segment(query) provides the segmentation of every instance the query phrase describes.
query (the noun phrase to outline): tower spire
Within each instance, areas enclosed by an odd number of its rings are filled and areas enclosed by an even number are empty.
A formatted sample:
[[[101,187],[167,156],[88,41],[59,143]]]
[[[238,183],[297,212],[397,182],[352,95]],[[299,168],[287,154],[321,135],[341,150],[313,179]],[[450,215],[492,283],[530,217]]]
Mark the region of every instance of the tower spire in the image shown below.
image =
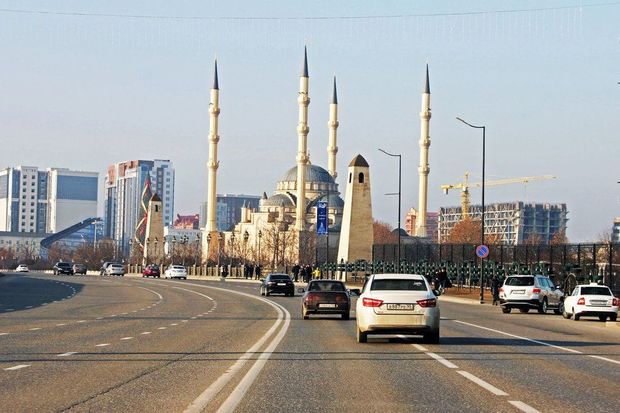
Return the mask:
[[[217,90],[219,90],[218,74],[217,63],[217,59],[215,59],[214,70],[214,78],[213,85],[212,89]]]
[[[305,225],[306,199],[305,193],[306,177],[306,167],[309,162],[307,143],[307,136],[309,131],[308,122],[308,108],[310,101],[308,94],[309,79],[308,75],[307,54],[307,50],[304,46],[304,55],[303,70],[300,79],[300,84],[298,98],[299,113],[297,130],[298,136],[297,169],[296,220],[295,227],[298,232],[305,231]]]
[[[420,163],[418,168],[419,174],[419,200],[418,208],[419,216],[416,222],[416,229],[415,234],[420,237],[424,237],[428,236],[426,229],[427,223],[427,205],[428,183],[428,176],[430,171],[429,162],[429,149],[431,141],[429,135],[429,131],[431,115],[430,100],[431,96],[430,91],[429,74],[428,63],[426,69],[425,88],[422,94],[422,105],[420,114],[421,126],[421,132],[419,144],[420,148]]]
[[[337,177],[336,164],[336,156],[338,151],[337,142],[337,129],[339,125],[338,118],[338,104],[337,95],[336,78],[334,75],[333,84],[333,94],[330,106],[329,119],[328,123],[329,131],[329,141],[327,149],[328,153],[328,172],[334,179]]]

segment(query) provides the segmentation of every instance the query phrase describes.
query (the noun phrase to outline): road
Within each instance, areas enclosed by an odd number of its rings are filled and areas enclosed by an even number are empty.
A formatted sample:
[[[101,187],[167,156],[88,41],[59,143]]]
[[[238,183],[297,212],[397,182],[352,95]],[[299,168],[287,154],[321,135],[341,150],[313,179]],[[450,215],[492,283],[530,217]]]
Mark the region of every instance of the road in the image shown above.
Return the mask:
[[[620,329],[597,321],[573,321],[549,314],[502,314],[499,308],[442,301],[441,343],[437,345],[425,344],[416,337],[377,337],[364,344],[355,343],[355,320],[344,321],[333,317],[315,317],[303,321],[300,316],[300,297],[259,297],[256,283],[186,280],[178,281],[120,277],[77,277],[31,274],[0,277],[0,410],[13,412],[82,411],[163,412],[231,411],[246,412],[414,411],[471,412],[577,412],[582,411],[615,412],[620,398]]]

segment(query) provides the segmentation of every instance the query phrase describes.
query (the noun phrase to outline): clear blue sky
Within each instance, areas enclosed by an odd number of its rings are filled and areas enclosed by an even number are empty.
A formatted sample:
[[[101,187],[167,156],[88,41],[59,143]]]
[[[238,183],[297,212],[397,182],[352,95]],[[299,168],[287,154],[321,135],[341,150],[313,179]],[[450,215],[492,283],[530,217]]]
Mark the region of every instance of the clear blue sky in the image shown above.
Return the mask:
[[[444,195],[438,186],[459,181],[465,171],[472,171],[473,179],[480,178],[481,140],[478,132],[455,121],[456,115],[487,127],[487,179],[548,174],[559,176],[553,181],[488,188],[487,202],[520,200],[568,203],[570,240],[591,241],[610,229],[613,217],[620,214],[620,115],[620,5],[586,7],[599,0],[511,1],[270,1],[266,2],[138,1],[0,1],[0,9],[157,16],[266,17],[270,19],[169,19],[15,13],[0,10],[0,126],[0,166],[20,165],[57,166],[104,172],[110,163],[137,158],[170,158],[177,168],[176,212],[196,213],[205,195],[209,94],[214,56],[218,57],[221,89],[219,193],[271,193],[280,177],[295,163],[298,79],[304,44],[308,44],[311,101],[309,146],[313,163],[326,166],[327,122],[332,75],[338,76],[340,114],[338,170],[344,177],[347,163],[359,152],[371,163],[374,216],[396,225],[396,198],[382,195],[397,189],[396,162],[377,151],[378,147],[403,154],[403,211],[417,204],[417,176],[420,104],[425,62],[430,65],[433,116],[431,126],[429,210],[459,203],[458,193]],[[291,17],[340,17],[408,15],[403,17],[355,19],[287,19]],[[548,8],[561,9],[475,14],[466,12]],[[472,202],[479,200],[480,192],[472,189]],[[582,4],[583,8],[560,8]]]

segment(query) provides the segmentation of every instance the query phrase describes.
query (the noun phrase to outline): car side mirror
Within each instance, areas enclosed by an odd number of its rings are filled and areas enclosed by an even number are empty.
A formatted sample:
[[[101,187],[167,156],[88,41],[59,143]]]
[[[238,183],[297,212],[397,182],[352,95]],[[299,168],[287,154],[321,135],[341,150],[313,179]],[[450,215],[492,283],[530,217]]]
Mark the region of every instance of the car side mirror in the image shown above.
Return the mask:
[[[299,293],[305,293],[305,289],[303,288],[298,288],[297,291]]]
[[[357,289],[351,289],[349,290],[349,294],[356,297],[361,295],[361,293],[360,289],[356,288]]]

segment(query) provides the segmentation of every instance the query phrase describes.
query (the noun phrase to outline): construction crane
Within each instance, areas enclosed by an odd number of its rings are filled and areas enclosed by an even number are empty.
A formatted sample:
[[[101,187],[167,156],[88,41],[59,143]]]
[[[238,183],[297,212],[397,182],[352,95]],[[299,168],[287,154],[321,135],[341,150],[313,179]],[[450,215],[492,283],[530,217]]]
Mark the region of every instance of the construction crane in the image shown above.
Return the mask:
[[[470,199],[469,188],[477,188],[482,186],[482,182],[470,183],[468,182],[469,178],[469,174],[467,171],[464,175],[464,179],[462,183],[441,185],[441,188],[447,195],[451,189],[461,189],[461,199],[462,219],[466,219],[469,215]],[[554,179],[557,177],[550,175],[544,175],[540,176],[534,176],[515,178],[511,178],[496,180],[485,180],[485,187],[503,185],[517,183],[521,183],[526,184],[532,181]]]

